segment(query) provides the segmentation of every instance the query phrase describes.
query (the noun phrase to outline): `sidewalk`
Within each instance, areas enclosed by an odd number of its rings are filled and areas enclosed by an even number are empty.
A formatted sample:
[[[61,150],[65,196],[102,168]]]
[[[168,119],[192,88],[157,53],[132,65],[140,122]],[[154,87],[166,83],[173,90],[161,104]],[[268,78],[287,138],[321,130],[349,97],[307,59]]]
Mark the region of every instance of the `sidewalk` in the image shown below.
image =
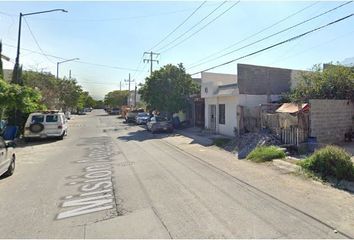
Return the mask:
[[[203,130],[202,128],[198,127],[189,127],[191,128],[181,129],[176,129],[175,132],[179,134],[193,139],[193,142],[191,143],[196,143],[205,146],[209,146],[214,145],[214,139],[221,138],[230,138],[229,136],[219,135],[221,134],[216,134],[204,131]]]

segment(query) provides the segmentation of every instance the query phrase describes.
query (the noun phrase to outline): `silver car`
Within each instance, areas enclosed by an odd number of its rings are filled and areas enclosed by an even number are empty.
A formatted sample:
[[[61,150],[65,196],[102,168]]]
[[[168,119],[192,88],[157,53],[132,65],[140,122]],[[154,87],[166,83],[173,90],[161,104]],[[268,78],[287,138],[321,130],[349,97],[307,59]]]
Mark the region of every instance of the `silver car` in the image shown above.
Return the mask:
[[[14,173],[15,167],[15,154],[13,150],[14,144],[12,141],[4,141],[2,137],[0,137],[0,176],[2,177],[6,177],[10,176]]]

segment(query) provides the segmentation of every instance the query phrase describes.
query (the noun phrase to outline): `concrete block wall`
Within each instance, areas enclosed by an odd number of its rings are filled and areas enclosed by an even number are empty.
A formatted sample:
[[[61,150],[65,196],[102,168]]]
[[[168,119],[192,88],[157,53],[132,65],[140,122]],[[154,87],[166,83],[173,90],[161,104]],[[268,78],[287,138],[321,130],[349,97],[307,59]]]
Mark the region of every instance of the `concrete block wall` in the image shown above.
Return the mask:
[[[349,131],[353,126],[354,106],[352,102],[347,100],[321,100],[318,99],[314,100],[310,100],[310,136],[317,137],[317,141],[320,143],[335,143],[344,141],[344,137],[345,133]]]

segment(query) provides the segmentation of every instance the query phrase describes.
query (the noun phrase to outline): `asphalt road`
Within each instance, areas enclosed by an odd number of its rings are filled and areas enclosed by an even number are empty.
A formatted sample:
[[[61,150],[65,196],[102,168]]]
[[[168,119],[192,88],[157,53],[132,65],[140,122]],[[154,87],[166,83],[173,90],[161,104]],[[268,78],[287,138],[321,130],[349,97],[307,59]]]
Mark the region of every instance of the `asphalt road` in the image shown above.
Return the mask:
[[[61,141],[36,141],[17,148],[17,167],[14,175],[8,178],[0,179],[0,238],[7,238],[349,238],[354,238],[354,195],[316,182],[282,172],[267,164],[256,164],[238,160],[230,154],[213,147],[205,147],[195,143],[192,139],[176,134],[151,134],[140,126],[127,125],[115,116],[108,116],[101,110],[96,110],[85,116],[76,116],[69,122],[69,135]]]

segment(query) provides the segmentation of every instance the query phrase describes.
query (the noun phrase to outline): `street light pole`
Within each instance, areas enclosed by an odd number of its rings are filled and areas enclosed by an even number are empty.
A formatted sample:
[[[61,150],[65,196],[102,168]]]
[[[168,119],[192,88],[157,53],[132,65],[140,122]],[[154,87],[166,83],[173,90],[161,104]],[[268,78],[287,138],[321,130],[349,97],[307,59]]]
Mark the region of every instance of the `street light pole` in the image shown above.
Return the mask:
[[[57,62],[57,73],[56,78],[59,79],[59,64],[71,61],[79,60],[79,58],[72,58],[74,59],[64,60],[66,61]]]
[[[19,18],[19,25],[18,36],[17,51],[15,63],[14,70],[15,77],[14,79],[16,84],[21,84],[22,86],[22,80],[20,83],[19,75],[19,71],[18,73],[19,67],[19,62],[20,50],[21,32],[22,17],[30,15],[34,15],[39,14],[52,12],[57,11],[59,11],[67,13],[67,11],[63,9],[54,9],[50,10],[37,12],[27,13],[26,14],[20,13]]]

